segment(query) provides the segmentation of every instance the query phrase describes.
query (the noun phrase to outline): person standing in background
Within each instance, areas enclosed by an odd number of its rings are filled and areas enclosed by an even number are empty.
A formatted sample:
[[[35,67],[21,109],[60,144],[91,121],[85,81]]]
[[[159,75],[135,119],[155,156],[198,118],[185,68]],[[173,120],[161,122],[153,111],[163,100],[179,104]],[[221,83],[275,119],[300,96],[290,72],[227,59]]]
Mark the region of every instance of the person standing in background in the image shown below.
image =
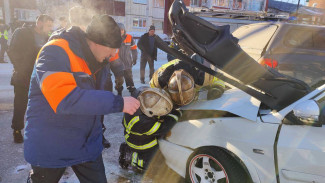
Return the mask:
[[[154,72],[154,60],[157,60],[157,46],[156,46],[154,37],[155,35],[155,26],[151,25],[148,32],[141,36],[137,45],[141,51],[140,71],[140,79],[142,84],[146,83],[145,82],[145,70],[147,62],[148,62],[150,70],[149,76],[150,80],[149,78],[150,81]]]
[[[123,85],[123,77],[124,77],[127,88],[131,94],[135,90],[132,72],[132,65],[136,65],[137,55],[137,47],[131,35],[130,34],[126,34],[125,27],[122,23],[118,23],[118,25],[121,31],[122,40],[123,40],[121,47],[120,47],[118,52],[114,57],[110,58],[110,62],[111,62],[113,66],[118,65],[117,62],[121,62],[123,65],[123,67],[119,68],[124,70],[113,70],[115,77],[116,84],[115,88],[118,92],[118,95],[122,95]],[[114,66],[112,69],[116,69]]]
[[[11,83],[14,87],[14,91],[15,95],[14,100],[14,109],[12,123],[11,127],[13,130],[14,143],[23,143],[23,137],[20,130],[24,129],[24,118],[26,110],[28,98],[28,93],[30,81],[31,76],[36,58],[39,51],[43,45],[47,42],[48,38],[48,33],[52,30],[53,26],[53,19],[49,15],[41,14],[36,21],[36,26],[28,27],[28,26],[16,29],[13,35],[10,43],[9,48],[7,53],[14,68],[14,71],[11,79]]]

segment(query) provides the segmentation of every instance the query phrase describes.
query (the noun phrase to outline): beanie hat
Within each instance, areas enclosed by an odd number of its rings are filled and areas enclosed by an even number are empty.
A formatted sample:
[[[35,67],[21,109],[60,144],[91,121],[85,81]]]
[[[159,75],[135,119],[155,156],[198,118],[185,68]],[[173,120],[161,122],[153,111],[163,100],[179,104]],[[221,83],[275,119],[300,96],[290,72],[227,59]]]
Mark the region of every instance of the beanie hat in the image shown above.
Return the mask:
[[[149,29],[149,32],[151,30],[155,30],[155,26],[153,25],[151,25]]]
[[[96,43],[97,44],[105,46],[112,48],[120,48],[122,41],[120,30],[120,29],[114,19],[108,15],[104,14],[106,15],[94,16],[91,22],[87,27],[86,34],[87,38]]]
[[[117,23],[119,27],[121,30],[125,30],[125,28],[124,24],[120,23]]]

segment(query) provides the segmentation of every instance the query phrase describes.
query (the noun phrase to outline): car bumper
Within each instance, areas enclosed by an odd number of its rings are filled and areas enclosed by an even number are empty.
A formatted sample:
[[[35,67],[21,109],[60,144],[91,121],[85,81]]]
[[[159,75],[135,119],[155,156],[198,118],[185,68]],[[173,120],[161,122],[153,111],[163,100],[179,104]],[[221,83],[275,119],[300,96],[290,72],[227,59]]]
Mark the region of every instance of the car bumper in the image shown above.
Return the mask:
[[[185,178],[186,172],[186,164],[189,157],[193,152],[193,150],[172,143],[166,140],[161,139],[160,141],[159,139],[159,144],[160,150],[165,158],[166,164],[177,173],[183,177]]]

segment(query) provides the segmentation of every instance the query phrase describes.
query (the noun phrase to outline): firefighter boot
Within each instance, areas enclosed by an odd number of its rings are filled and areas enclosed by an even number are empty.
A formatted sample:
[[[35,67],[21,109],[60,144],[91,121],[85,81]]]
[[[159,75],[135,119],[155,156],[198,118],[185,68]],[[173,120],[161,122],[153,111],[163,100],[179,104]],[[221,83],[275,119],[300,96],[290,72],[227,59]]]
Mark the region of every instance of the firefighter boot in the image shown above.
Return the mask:
[[[121,143],[119,151],[120,153],[119,160],[119,164],[123,169],[127,169],[131,163],[131,152],[129,148],[125,142],[123,143]]]

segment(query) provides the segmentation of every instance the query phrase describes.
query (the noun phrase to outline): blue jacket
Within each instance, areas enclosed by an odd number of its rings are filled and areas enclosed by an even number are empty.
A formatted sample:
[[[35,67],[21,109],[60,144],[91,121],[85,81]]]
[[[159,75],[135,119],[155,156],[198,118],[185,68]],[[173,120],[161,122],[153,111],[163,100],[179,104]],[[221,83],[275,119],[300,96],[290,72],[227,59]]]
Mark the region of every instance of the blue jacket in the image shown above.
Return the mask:
[[[64,31],[55,39],[48,42],[40,51],[36,61],[31,79],[27,112],[27,120],[24,138],[24,154],[26,161],[33,165],[48,168],[56,168],[65,167],[89,161],[95,160],[102,152],[102,134],[101,115],[122,111],[124,103],[122,97],[113,95],[110,91],[102,91],[107,77],[107,71],[103,64],[96,61],[94,56],[90,50],[86,41],[84,33],[78,27],[74,27],[66,31]]]

